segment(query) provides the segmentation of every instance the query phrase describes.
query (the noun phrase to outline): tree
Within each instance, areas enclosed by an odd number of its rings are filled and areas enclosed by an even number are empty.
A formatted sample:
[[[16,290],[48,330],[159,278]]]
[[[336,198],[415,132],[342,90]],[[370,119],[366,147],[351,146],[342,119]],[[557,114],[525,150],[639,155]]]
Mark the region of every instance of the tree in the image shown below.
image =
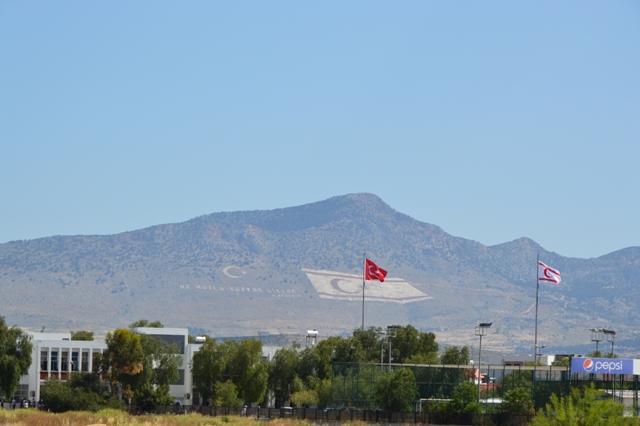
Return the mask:
[[[366,330],[356,329],[353,333],[353,338],[359,345],[362,351],[362,357],[364,362],[379,362],[382,342],[379,338],[381,334],[381,329],[372,327]]]
[[[93,341],[94,339],[94,334],[92,331],[80,330],[78,331],[72,331],[71,334],[71,340],[89,341]]]
[[[141,336],[126,329],[117,329],[112,332],[109,332],[106,337],[106,342],[107,348],[103,355],[104,365],[111,370],[112,374],[119,375],[135,375],[143,371],[144,353]]]
[[[478,403],[478,397],[477,388],[475,384],[471,382],[462,382],[457,385],[452,395],[452,399],[449,404],[449,408],[453,413],[464,414],[478,413],[480,410]]]
[[[352,337],[350,338],[337,338],[334,342],[332,357],[332,362],[343,363],[352,363],[363,362],[365,359],[365,354],[360,342],[357,338]]]
[[[249,403],[259,402],[263,399],[266,392],[268,380],[268,368],[262,358],[262,345],[260,341],[249,339],[239,343],[233,342],[229,342],[230,348],[228,360],[225,367],[225,375],[230,378],[236,386],[239,396],[244,402]]]
[[[314,377],[310,379],[309,387],[315,391],[318,398],[317,405],[319,407],[327,407],[331,403],[332,397],[332,384],[331,379],[321,379]]]
[[[316,348],[317,347],[309,347],[299,353],[299,361],[297,365],[297,375],[304,380],[306,385],[310,387],[310,381],[319,376],[321,367],[320,364],[320,355]]]
[[[140,335],[134,333],[126,329],[117,329],[112,332],[109,332],[106,337],[106,341],[107,349],[104,351],[102,360],[103,368],[107,373],[113,385],[125,385],[124,393],[127,398],[133,397],[131,387],[136,381],[136,376],[142,372],[144,368],[144,361],[145,355]]]
[[[587,426],[610,426],[633,424],[631,420],[623,416],[623,406],[610,399],[606,398],[602,391],[597,390],[592,386],[580,389],[574,388],[569,396],[559,397],[554,394],[544,408],[533,419],[532,426],[559,426],[564,425]]]
[[[193,379],[195,388],[205,404],[214,403],[218,397],[216,389],[223,389],[216,385],[227,380],[233,382],[235,391],[243,402],[252,403],[261,401],[265,395],[269,378],[268,365],[262,360],[262,345],[259,341],[250,339],[239,343],[231,341],[220,344],[211,339],[205,342],[199,351],[194,354],[193,361]]]
[[[379,407],[388,411],[411,411],[417,394],[416,384],[414,375],[410,369],[406,368],[401,368],[380,375],[376,384],[376,401]]]
[[[291,396],[291,403],[297,407],[314,407],[318,405],[319,398],[316,390],[310,389],[305,389],[294,392]]]
[[[32,360],[31,354],[32,350],[32,345],[29,336],[24,333],[17,327],[8,327],[5,321],[4,317],[0,316],[0,392],[7,398],[11,398],[14,394],[21,376],[27,373]]]
[[[222,352],[214,339],[208,339],[202,346],[199,351],[194,354],[193,359],[192,370],[194,387],[200,395],[202,401],[205,405],[214,402],[213,399],[215,395],[215,386],[217,382],[221,381],[223,372],[225,365],[225,361],[222,356]]]
[[[396,328],[391,340],[392,346],[392,362],[402,363],[406,362],[410,359],[414,362],[420,361],[425,363],[437,361],[438,346],[435,340],[435,334],[419,332],[415,327],[409,325]]]
[[[282,348],[275,353],[270,367],[269,376],[269,384],[274,393],[276,407],[281,407],[288,401],[292,392],[292,386],[295,378],[299,360],[299,354],[294,348]]]
[[[441,358],[441,364],[460,365],[465,365],[469,364],[470,360],[469,348],[466,346],[462,347],[452,346],[447,348]]]
[[[214,405],[220,407],[238,408],[238,407],[242,406],[242,400],[238,396],[236,387],[232,381],[228,380],[224,382],[220,382],[216,383],[215,387],[215,391],[216,397],[214,401]]]
[[[134,328],[144,327],[159,328],[163,328],[164,326],[162,322],[158,321],[150,321],[145,319],[141,319],[134,322],[129,325],[129,328],[133,329]]]
[[[524,416],[532,416],[535,412],[534,405],[532,400],[531,393],[527,388],[517,388],[509,390],[505,393],[501,407],[502,411],[511,415]]]
[[[77,410],[96,411],[105,407],[118,408],[119,402],[110,397],[97,374],[74,374],[69,381],[63,382],[55,380],[48,381],[41,387],[41,397],[46,407],[53,412],[62,412],[72,410]]]
[[[144,409],[151,409],[155,406],[162,405],[169,405],[172,401],[169,391],[169,385],[177,380],[178,376],[178,370],[177,359],[174,352],[174,348],[161,341],[155,337],[146,335],[140,335],[141,343],[144,355],[142,371],[132,377],[130,383],[132,387],[134,401],[137,406]]]
[[[552,364],[554,366],[559,366],[568,367],[569,365],[570,357],[568,356],[560,356],[562,357],[557,356],[556,357]]]

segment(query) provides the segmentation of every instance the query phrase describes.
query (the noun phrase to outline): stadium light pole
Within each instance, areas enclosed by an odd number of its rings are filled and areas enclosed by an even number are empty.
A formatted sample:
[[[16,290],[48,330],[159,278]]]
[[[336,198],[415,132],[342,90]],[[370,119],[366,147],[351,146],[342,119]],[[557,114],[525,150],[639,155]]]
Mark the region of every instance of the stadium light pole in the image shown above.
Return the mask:
[[[597,356],[601,355],[599,353],[599,342],[603,340],[602,337],[603,329],[601,328],[592,328],[590,329],[591,333],[591,341],[596,343],[596,348],[595,355]]]
[[[388,325],[387,328],[388,351],[388,367],[389,371],[391,370],[392,352],[392,338],[395,337],[395,332],[401,327],[398,325]]]
[[[544,354],[540,351],[545,348],[546,348],[546,345],[538,345],[536,348],[536,352],[535,363],[536,367],[539,363],[539,361],[540,357]]]
[[[478,401],[478,405],[480,405],[480,394],[481,372],[481,360],[482,338],[486,334],[487,330],[492,326],[492,322],[485,322],[483,323],[479,323],[475,330],[475,335],[479,337],[479,344],[478,367],[478,383],[477,385],[478,393],[477,397]]]
[[[611,348],[610,357],[613,358],[614,354],[614,344],[616,333],[614,330],[610,329],[602,329],[602,332],[605,336],[606,341],[610,343],[611,343]]]

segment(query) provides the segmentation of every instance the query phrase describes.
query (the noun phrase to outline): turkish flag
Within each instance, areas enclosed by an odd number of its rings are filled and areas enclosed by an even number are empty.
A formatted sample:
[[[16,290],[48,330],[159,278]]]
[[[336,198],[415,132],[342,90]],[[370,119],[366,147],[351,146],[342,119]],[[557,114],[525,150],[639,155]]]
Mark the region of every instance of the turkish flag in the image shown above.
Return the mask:
[[[365,259],[365,263],[364,280],[377,280],[383,283],[388,271],[381,268],[372,261],[369,258]]]

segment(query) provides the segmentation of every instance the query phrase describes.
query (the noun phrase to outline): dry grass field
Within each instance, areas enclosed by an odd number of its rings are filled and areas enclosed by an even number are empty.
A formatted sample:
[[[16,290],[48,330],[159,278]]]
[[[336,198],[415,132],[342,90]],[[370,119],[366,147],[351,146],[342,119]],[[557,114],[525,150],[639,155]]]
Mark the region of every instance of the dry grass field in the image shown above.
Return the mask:
[[[295,426],[312,424],[304,421],[275,419],[267,422],[245,417],[229,416],[208,417],[197,414],[179,415],[147,415],[133,416],[123,411],[115,410],[102,410],[95,413],[89,412],[70,412],[58,414],[43,412],[33,409],[24,410],[0,410],[0,425],[39,426],[77,426],[98,425],[113,426],[128,425],[151,426],[193,426],[197,425],[226,426],[253,426],[257,425],[280,426]]]

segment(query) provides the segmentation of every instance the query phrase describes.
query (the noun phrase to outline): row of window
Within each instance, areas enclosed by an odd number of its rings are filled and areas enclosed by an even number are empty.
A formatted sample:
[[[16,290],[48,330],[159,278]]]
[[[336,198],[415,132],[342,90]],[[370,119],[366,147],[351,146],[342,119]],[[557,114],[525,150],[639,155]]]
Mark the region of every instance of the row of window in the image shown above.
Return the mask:
[[[89,358],[90,354],[89,350],[75,350],[63,349],[61,350],[55,349],[49,350],[42,350],[40,354],[40,370],[56,372],[61,371],[89,372]],[[96,372],[99,366],[98,358],[100,353],[95,351],[91,353],[92,361],[92,371]]]

